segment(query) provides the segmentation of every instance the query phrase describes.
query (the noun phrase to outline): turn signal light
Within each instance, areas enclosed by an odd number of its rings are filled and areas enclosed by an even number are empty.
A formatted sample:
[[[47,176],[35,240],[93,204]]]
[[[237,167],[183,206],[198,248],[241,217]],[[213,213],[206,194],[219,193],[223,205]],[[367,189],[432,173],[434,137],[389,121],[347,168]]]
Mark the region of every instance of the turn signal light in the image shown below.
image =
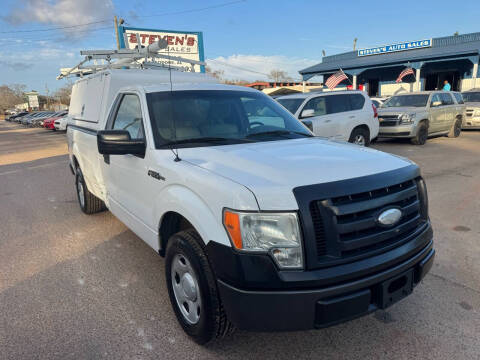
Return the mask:
[[[238,250],[243,248],[239,216],[237,213],[230,212],[226,210],[224,212],[224,224],[227,230],[234,245]]]

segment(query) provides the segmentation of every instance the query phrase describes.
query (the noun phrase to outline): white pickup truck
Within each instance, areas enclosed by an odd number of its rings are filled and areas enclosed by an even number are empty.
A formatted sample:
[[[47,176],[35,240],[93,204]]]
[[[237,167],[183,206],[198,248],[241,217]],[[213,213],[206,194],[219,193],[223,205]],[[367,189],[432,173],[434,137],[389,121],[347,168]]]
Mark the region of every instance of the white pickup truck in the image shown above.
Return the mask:
[[[73,88],[67,131],[70,163],[81,209],[88,215],[107,209],[165,259],[165,276],[172,306],[183,329],[198,343],[204,343],[228,333],[234,328],[266,331],[320,328],[348,320],[388,306],[410,294],[432,266],[434,256],[432,227],[429,220],[426,186],[416,165],[406,159],[354,145],[317,138],[285,109],[263,93],[248,88],[219,84],[203,74],[134,69],[106,69],[78,80]]]

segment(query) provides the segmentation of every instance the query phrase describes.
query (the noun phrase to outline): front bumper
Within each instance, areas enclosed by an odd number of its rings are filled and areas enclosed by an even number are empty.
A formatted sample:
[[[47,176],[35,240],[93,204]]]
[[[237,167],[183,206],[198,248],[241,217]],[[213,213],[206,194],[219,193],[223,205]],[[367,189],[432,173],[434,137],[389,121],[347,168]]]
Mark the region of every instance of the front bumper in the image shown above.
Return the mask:
[[[466,117],[463,122],[462,125],[462,129],[480,129],[480,117],[476,116],[474,117]]]
[[[279,274],[280,281],[273,275],[267,261],[258,256],[249,256],[233,262],[243,273],[241,282],[233,278],[237,276],[219,266],[214,251],[207,251],[209,258],[213,255],[212,264],[218,278],[218,287],[224,308],[230,321],[238,328],[246,330],[269,331],[288,331],[327,327],[365,315],[378,309],[387,307],[411,293],[414,287],[421,281],[432,266],[435,253],[433,246],[432,233],[430,228],[420,237],[427,241],[426,246],[424,241],[421,249],[409,254],[408,258],[391,256],[394,251],[383,254],[369,261],[372,263],[383,258],[382,266],[372,264],[370,268],[378,270],[367,275],[354,275],[365,273],[364,263],[360,262],[350,264],[350,275],[347,281],[340,267],[309,271],[290,272],[287,276]],[[326,286],[311,286],[323,282]],[[402,246],[396,253],[403,252]],[[271,289],[265,287],[271,285]],[[230,260],[225,258],[225,262]],[[259,273],[259,269],[264,271]]]
[[[412,125],[398,125],[394,126],[382,126],[380,127],[378,136],[379,138],[386,137],[387,137],[410,138],[414,136],[415,136],[415,127]]]

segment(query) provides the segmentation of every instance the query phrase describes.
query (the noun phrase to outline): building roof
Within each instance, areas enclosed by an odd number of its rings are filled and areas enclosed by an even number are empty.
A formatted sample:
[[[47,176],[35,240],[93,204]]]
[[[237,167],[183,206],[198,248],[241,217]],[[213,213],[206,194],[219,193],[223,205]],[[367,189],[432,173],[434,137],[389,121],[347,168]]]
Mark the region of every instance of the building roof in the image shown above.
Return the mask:
[[[479,55],[480,51],[480,32],[447,37],[433,38],[431,47],[365,56],[358,56],[357,51],[353,51],[324,57],[320,63],[299,71],[304,78],[308,78],[314,75],[329,73],[336,71],[340,68],[344,70],[359,68],[366,68],[391,64],[396,64],[400,65],[408,62],[412,62],[438,58],[457,56]]]

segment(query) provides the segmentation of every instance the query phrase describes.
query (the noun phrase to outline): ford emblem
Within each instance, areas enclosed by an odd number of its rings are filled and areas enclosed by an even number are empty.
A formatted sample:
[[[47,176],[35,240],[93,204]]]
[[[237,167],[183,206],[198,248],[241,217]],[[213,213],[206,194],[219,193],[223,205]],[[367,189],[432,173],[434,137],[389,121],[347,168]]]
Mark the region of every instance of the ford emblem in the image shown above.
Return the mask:
[[[378,223],[383,226],[392,226],[398,223],[402,216],[402,213],[400,209],[396,208],[391,208],[384,210],[378,215],[377,220]]]

